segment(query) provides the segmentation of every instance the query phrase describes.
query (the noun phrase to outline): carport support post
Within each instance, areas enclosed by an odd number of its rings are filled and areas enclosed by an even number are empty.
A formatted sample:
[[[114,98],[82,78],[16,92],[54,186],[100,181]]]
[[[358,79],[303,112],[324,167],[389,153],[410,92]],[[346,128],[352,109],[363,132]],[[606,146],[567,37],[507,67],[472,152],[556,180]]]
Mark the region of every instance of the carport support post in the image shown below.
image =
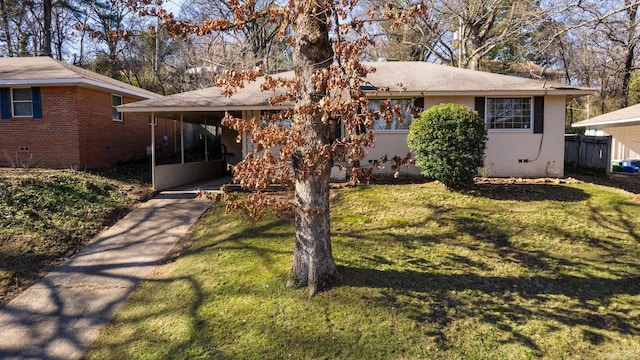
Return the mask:
[[[155,128],[154,124],[155,114],[153,111],[151,114],[150,124],[151,130],[151,165],[152,181],[152,185],[155,189],[155,167],[156,163],[155,142]]]
[[[610,177],[612,169],[612,159],[611,161],[612,155],[611,157],[612,149],[612,137],[610,134],[607,138],[607,151],[605,155],[607,158],[606,171],[605,173],[607,178]]]
[[[184,128],[183,119],[183,115],[181,112],[180,117],[180,126],[181,146],[181,163],[183,164],[185,163],[184,148]]]
[[[204,140],[205,156],[205,162],[208,162],[208,134],[207,121],[205,117],[204,122],[204,132],[205,136]]]

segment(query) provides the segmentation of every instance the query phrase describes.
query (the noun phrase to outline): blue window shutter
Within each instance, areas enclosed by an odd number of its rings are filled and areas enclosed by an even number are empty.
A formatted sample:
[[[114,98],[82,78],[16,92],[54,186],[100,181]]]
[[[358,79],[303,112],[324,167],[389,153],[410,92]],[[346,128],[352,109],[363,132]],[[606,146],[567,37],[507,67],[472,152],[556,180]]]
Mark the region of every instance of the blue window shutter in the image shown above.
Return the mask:
[[[10,90],[9,88],[0,88],[0,108],[1,118],[4,119],[10,119],[11,115]]]
[[[32,92],[32,96],[33,118],[35,119],[40,119],[43,117],[42,114],[42,109],[41,94],[40,87],[33,87],[32,89],[31,87]]]
[[[533,133],[544,133],[544,96],[539,96],[534,98],[534,116]]]

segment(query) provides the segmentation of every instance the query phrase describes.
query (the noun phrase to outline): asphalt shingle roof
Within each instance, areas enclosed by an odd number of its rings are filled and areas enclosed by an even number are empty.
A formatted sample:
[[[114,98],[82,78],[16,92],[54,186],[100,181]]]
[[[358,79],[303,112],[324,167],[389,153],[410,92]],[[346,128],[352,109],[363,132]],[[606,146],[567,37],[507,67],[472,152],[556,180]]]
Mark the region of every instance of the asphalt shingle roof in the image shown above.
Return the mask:
[[[161,95],[137,87],[93,72],[85,69],[46,57],[20,57],[18,58],[0,58],[0,86],[17,86],[21,85],[42,86],[69,85],[76,85],[96,88],[100,88],[119,93],[126,94],[145,99],[161,97]]]
[[[594,89],[566,85],[538,80],[456,68],[448,66],[422,62],[377,62],[365,64],[377,70],[367,76],[366,81],[377,88],[386,87],[391,91],[383,96],[487,96],[491,95],[500,96],[560,94],[571,96],[594,94]],[[123,105],[118,108],[124,112],[139,112],[222,111],[269,108],[268,99],[274,92],[261,92],[259,88],[261,82],[257,81],[237,90],[233,97],[223,96],[221,88],[213,87]],[[273,76],[293,76],[292,71]]]
[[[614,111],[572,124],[573,127],[586,127],[619,126],[628,126],[640,124],[640,104],[636,104],[625,108]]]

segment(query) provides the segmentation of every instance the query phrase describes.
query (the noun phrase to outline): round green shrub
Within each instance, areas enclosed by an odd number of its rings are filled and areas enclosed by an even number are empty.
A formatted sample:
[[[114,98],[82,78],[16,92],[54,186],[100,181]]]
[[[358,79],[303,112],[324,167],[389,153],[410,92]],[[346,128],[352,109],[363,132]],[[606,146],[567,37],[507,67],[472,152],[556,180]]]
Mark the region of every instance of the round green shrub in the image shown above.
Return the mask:
[[[479,168],[483,167],[484,151],[486,146],[487,136],[484,122],[476,112],[462,105],[448,103],[434,106],[423,112],[411,125],[408,140],[409,147],[415,153],[416,163],[421,169],[422,174],[428,177],[439,181],[449,188],[458,188],[467,186],[471,184]]]

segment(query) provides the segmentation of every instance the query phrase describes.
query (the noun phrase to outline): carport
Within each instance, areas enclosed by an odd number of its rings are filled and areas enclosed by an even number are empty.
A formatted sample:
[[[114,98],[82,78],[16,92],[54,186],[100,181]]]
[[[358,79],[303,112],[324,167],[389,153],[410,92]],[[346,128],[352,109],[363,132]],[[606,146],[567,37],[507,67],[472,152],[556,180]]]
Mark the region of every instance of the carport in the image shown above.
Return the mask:
[[[572,124],[572,127],[585,129],[585,135],[600,137],[607,136],[611,137],[609,162],[613,163],[625,160],[640,159],[640,104],[636,104],[628,107],[597,116]]]
[[[117,110],[124,113],[148,114],[151,124],[153,119],[161,118],[174,120],[175,128],[174,152],[180,156],[172,163],[158,163],[158,151],[162,145],[156,142],[156,126],[150,126],[150,145],[147,151],[151,157],[152,184],[155,189],[162,190],[198,181],[206,180],[222,176],[228,171],[229,167],[238,163],[251,149],[250,141],[247,141],[247,134],[239,134],[234,130],[221,125],[222,118],[228,113],[237,118],[248,120],[259,117],[262,111],[279,109],[270,105],[268,99],[274,92],[261,92],[260,82],[256,81],[241,88],[231,97],[222,95],[222,88],[212,87],[117,106]],[[185,124],[195,124],[201,133],[200,137],[204,142],[203,155],[193,162],[188,159],[185,147]],[[219,141],[220,147],[212,150],[211,137]]]

